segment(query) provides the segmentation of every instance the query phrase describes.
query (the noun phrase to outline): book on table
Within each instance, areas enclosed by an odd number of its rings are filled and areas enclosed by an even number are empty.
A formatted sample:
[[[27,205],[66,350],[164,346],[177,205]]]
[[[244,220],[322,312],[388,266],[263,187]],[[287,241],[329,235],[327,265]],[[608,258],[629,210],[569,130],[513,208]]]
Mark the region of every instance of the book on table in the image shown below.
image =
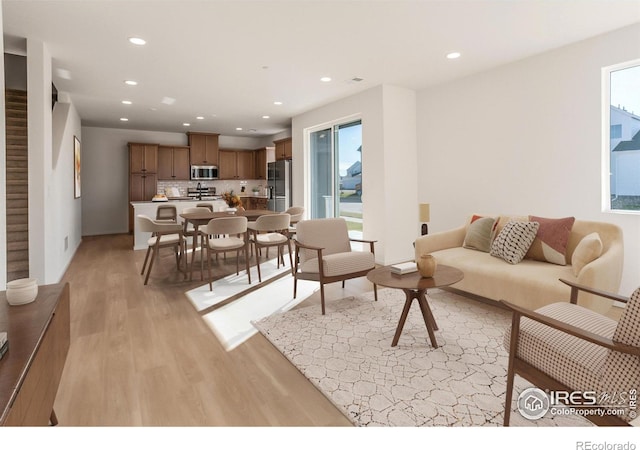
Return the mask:
[[[390,269],[392,273],[401,275],[415,272],[418,270],[415,261],[406,262],[390,265]]]

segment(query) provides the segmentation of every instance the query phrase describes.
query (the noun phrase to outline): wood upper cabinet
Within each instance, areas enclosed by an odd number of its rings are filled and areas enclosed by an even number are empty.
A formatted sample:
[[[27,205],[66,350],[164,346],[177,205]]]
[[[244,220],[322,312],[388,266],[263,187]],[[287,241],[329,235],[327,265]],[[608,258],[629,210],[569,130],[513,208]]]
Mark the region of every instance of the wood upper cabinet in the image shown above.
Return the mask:
[[[281,140],[274,141],[275,147],[275,160],[288,160],[292,159],[292,138],[279,139]]]
[[[189,147],[158,146],[158,180],[190,180],[190,151]]]
[[[237,157],[237,178],[245,180],[248,179],[255,179],[255,155],[254,151],[236,151]]]
[[[130,169],[130,173],[157,173],[158,144],[129,143]]]
[[[190,165],[221,165],[219,161],[219,151],[218,134],[210,133],[187,132],[190,150]]]
[[[268,147],[257,149],[254,151],[255,155],[255,179],[263,180],[267,180],[267,163],[275,161],[274,147]],[[271,157],[271,160],[268,159]]]
[[[220,149],[219,154],[219,179],[255,179],[255,155],[254,151],[242,150],[236,150]]]

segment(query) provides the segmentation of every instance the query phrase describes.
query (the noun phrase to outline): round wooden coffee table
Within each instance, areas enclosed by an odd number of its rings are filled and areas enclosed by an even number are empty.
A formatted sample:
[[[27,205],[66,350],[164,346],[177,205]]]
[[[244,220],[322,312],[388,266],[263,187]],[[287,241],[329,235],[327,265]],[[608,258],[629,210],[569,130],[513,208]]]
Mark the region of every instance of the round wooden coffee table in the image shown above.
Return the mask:
[[[402,275],[398,275],[391,272],[391,266],[386,266],[374,269],[367,274],[368,280],[375,284],[386,287],[402,289],[405,292],[406,298],[405,304],[391,346],[396,346],[400,336],[413,300],[417,300],[420,307],[431,342],[434,349],[438,347],[434,332],[438,328],[435,320],[427,300],[426,290],[451,285],[463,279],[464,275],[462,271],[450,266],[438,264],[433,277],[427,278],[423,277],[417,272]]]

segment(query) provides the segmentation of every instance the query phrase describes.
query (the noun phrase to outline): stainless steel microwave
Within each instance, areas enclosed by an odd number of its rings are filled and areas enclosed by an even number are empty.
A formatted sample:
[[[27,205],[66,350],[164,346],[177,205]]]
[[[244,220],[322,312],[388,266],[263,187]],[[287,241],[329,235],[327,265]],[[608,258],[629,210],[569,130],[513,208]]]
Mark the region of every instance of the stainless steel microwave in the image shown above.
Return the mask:
[[[191,180],[214,180],[218,179],[218,167],[213,165],[191,165]]]

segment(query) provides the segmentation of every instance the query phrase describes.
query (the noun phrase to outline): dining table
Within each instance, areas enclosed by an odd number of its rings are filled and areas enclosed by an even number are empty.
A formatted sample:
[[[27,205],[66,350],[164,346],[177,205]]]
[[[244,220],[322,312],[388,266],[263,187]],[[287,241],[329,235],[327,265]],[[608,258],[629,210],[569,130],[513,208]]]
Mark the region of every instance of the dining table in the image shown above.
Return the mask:
[[[244,210],[231,211],[213,212],[206,210],[196,212],[180,213],[179,215],[184,221],[193,225],[194,229],[194,235],[192,245],[192,250],[189,273],[190,271],[190,280],[193,279],[194,260],[197,247],[199,231],[199,227],[208,224],[210,220],[218,218],[244,216],[249,221],[255,221],[260,216],[281,213],[276,211],[261,209],[254,209]],[[204,280],[204,272],[203,259],[201,254],[200,263],[201,280]]]

